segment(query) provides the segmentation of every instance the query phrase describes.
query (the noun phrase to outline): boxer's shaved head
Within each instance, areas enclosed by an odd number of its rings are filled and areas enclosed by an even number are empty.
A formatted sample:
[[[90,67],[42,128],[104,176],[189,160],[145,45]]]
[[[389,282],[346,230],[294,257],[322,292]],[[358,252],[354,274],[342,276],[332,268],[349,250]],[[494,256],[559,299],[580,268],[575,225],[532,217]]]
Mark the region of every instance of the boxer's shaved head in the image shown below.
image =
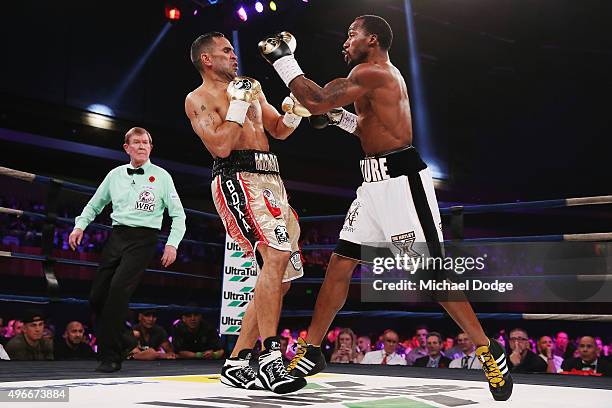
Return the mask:
[[[369,34],[376,35],[381,49],[387,51],[390,49],[392,43],[393,37],[392,29],[386,20],[380,16],[372,15],[362,15],[355,19],[356,22],[360,22],[363,29]]]

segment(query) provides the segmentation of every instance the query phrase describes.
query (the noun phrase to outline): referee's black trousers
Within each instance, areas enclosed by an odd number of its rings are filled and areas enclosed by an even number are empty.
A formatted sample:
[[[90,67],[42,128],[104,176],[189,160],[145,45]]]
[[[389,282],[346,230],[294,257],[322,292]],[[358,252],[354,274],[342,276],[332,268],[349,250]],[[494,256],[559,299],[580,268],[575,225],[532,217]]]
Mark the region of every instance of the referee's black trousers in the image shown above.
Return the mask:
[[[155,254],[156,250],[159,231],[151,228],[139,227],[114,226],[109,238],[104,247],[101,258],[100,265],[93,283],[89,299],[90,305],[96,315],[99,359],[105,361],[120,361],[125,358],[125,353],[136,345],[129,342],[129,329],[124,325],[129,316],[128,304],[131,297],[138,285],[146,268]]]

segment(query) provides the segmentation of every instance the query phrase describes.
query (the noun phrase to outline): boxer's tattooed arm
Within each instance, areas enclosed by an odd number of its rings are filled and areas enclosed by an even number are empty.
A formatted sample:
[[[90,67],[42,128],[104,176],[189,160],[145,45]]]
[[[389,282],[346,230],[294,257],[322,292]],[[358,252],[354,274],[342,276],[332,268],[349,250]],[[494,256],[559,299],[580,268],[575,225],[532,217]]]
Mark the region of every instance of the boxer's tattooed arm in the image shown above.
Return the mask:
[[[342,78],[333,81],[326,85],[322,90],[322,95],[323,99],[335,104],[343,97],[345,96],[348,89],[350,80]]]
[[[359,85],[355,79],[351,78],[339,78],[332,81],[322,88],[312,81],[304,77],[298,77],[291,82],[290,89],[299,101],[313,114],[322,114],[332,109],[348,105],[352,103],[359,97],[369,90]]]
[[[207,128],[212,128],[214,125],[214,115],[211,113],[209,113],[202,121],[203,126]]]

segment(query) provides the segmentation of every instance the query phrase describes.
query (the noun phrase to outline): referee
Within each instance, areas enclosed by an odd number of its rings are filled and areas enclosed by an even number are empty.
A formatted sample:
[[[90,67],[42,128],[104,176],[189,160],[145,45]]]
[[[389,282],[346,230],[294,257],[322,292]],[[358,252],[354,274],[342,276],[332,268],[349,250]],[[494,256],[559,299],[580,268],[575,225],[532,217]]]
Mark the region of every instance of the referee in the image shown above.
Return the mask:
[[[134,127],[125,134],[123,148],[130,157],[130,163],[115,168],[109,172],[80,215],[75,220],[75,227],[69,238],[70,247],[75,250],[83,238],[83,232],[108,203],[112,203],[113,210],[111,214],[113,229],[103,250],[99,267],[91,289],[89,302],[98,320],[98,339],[100,364],[96,370],[102,372],[119,371],[128,348],[133,348],[128,343],[128,329],[124,324],[128,317],[128,304],[131,296],[139,283],[143,273],[156,251],[159,231],[161,227],[164,209],[168,208],[168,213],[172,220],[171,229],[161,260],[162,266],[167,267],[175,261],[179,244],[185,232],[185,213],[171,177],[167,171],[149,161],[152,145],[151,135],[144,128]]]

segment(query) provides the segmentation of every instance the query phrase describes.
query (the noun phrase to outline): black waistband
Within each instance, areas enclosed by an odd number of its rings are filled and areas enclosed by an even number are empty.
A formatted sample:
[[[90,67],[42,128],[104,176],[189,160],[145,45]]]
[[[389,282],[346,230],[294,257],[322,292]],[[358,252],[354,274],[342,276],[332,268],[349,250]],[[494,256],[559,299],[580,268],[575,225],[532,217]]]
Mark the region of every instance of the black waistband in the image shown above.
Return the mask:
[[[232,174],[238,172],[246,172],[268,174],[279,174],[279,166],[277,156],[273,153],[264,151],[252,150],[236,150],[231,152],[229,156],[225,158],[215,158],[212,171],[213,178],[221,174]]]
[[[402,149],[374,156],[366,157],[360,161],[361,170],[364,182],[372,182],[381,181],[404,175],[415,174],[423,170],[427,167],[414,147],[410,146]]]

